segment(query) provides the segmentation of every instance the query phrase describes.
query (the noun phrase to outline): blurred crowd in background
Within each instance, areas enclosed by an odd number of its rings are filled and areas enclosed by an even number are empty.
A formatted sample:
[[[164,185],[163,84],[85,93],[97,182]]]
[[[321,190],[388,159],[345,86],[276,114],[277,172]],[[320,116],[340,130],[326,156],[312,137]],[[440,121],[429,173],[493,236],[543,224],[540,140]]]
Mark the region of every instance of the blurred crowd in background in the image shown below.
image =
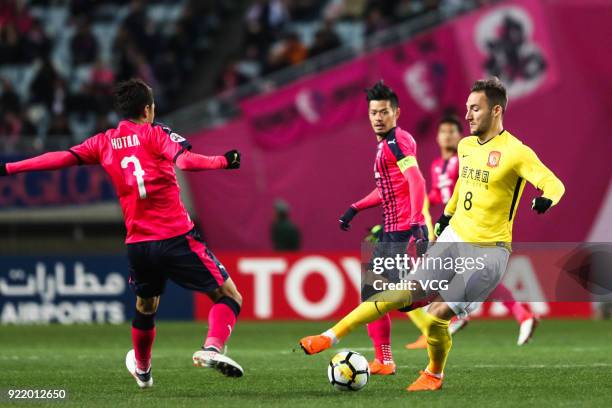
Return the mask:
[[[439,13],[442,17],[455,15],[462,11],[494,2],[496,0],[255,0],[248,8],[245,14],[245,32],[240,52],[228,61],[217,81],[216,92],[228,92],[249,81],[285,68],[298,65],[309,59],[342,46],[359,49],[369,36],[398,24],[416,20],[428,13]]]
[[[172,101],[194,72],[198,62],[210,47],[211,37],[221,29],[227,10],[225,1],[105,1],[83,0],[62,1],[42,0],[1,0],[0,5],[0,79],[2,90],[0,97],[0,135],[5,151],[16,145],[21,135],[38,135],[34,142],[52,145],[55,137],[72,136],[72,142],[77,142],[96,132],[111,127],[117,119],[112,108],[112,88],[115,82],[133,77],[140,77],[154,87],[158,112],[163,113],[173,109]]]
[[[223,95],[248,82],[282,69],[301,64],[307,60],[342,46],[359,48],[367,37],[396,24],[416,19],[430,12],[452,15],[470,7],[489,3],[493,0],[263,0],[230,2],[221,0],[135,0],[129,1],[63,0],[1,0],[0,5],[0,144],[5,152],[63,147],[62,143],[76,143],[97,132],[111,127],[118,119],[112,109],[112,89],[114,82],[138,76],[154,87],[157,112],[162,115],[180,107],[180,94],[191,86],[190,79],[204,74],[212,84],[210,92]],[[224,61],[216,72],[203,72],[203,67],[218,55],[219,48],[224,46],[224,38],[240,35],[239,46],[225,53]],[[242,31],[228,30],[229,21],[238,7]],[[18,142],[25,135],[33,137],[25,145]]]

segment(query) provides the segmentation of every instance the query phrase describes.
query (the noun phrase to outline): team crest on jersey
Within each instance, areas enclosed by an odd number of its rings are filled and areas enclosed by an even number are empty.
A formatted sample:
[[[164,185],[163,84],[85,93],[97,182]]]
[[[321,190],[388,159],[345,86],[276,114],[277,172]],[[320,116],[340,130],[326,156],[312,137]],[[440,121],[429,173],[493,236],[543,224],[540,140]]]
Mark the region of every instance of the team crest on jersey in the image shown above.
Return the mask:
[[[501,152],[497,151],[491,151],[488,158],[487,166],[492,167],[497,167],[499,163],[501,156]]]
[[[176,133],[172,132],[170,135],[171,140],[177,143],[180,143],[185,141],[186,139]]]

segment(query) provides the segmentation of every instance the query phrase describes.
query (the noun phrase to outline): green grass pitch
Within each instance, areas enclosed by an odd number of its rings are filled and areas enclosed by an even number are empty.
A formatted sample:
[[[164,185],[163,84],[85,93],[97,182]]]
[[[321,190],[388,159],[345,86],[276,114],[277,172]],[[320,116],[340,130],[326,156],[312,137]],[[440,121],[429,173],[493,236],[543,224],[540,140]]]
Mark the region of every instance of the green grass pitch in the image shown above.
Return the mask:
[[[124,366],[125,355],[131,344],[129,326],[0,326],[0,389],[64,389],[68,392],[68,400],[54,402],[22,401],[13,405],[20,407],[30,406],[169,407],[175,406],[194,407],[335,407],[510,407],[542,406],[593,407],[612,406],[611,380],[612,376],[612,322],[550,320],[542,322],[533,342],[523,347],[516,347],[517,325],[511,321],[475,321],[455,337],[446,372],[447,377],[442,392],[408,393],[403,390],[426,364],[426,351],[405,351],[403,344],[416,338],[416,330],[407,320],[395,320],[393,338],[395,357],[399,367],[398,375],[388,377],[374,376],[362,391],[350,393],[334,391],[327,381],[326,366],[333,354],[343,348],[354,349],[371,358],[370,344],[364,328],[349,336],[336,348],[315,356],[305,356],[301,350],[292,352],[301,336],[321,332],[327,323],[285,322],[240,322],[231,338],[229,354],[245,367],[245,376],[240,379],[228,379],[213,371],[192,367],[191,355],[197,349],[206,330],[206,324],[159,322],[153,354],[154,388],[140,391]],[[2,395],[0,405],[6,405],[10,402]]]

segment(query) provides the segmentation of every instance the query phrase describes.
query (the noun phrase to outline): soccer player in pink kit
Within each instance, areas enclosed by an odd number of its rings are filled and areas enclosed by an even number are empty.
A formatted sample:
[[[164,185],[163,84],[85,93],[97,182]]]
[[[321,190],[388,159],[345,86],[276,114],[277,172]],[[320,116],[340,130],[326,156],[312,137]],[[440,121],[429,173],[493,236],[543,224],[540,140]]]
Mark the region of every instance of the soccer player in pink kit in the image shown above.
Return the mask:
[[[431,188],[428,194],[430,206],[440,205],[445,206],[452,196],[455,185],[459,176],[459,160],[457,156],[457,147],[462,135],[462,125],[458,118],[450,115],[441,120],[438,127],[437,142],[440,148],[441,156],[434,160],[431,165]],[[489,300],[500,301],[512,314],[520,326],[517,344],[522,345],[526,344],[532,336],[538,322],[534,315],[527,310],[521,303],[515,300],[510,290],[502,282],[490,293]],[[420,330],[423,325],[424,309],[416,309],[408,313],[411,319]],[[452,335],[464,327],[468,323],[468,318],[454,318],[449,327],[449,331]],[[427,339],[425,335],[421,335],[415,342],[405,345],[409,349],[427,349]]]
[[[151,355],[155,334],[155,315],[168,278],[185,288],[206,293],[214,303],[208,315],[208,334],[201,348],[192,357],[194,365],[213,368],[230,378],[243,376],[243,367],[222,353],[241,308],[242,298],[225,268],[210,251],[197,232],[181,200],[174,165],[185,171],[196,171],[212,169],[237,169],[240,165],[240,153],[235,149],[222,156],[204,156],[190,152],[191,146],[188,141],[164,125],[154,122],[155,110],[152,89],[140,79],[132,79],[116,85],[115,101],[118,112],[125,118],[114,128],[98,134],[64,152],[51,152],[19,162],[0,164],[0,175],[9,175],[31,171],[53,170],[76,165],[101,165],[110,177],[122,207],[127,233],[126,242],[129,261],[129,283],[136,296],[136,310],[132,325],[133,349],[126,355],[126,365],[140,388],[152,387],[153,383],[151,371]]]
[[[360,211],[383,204],[384,229],[380,241],[383,246],[397,244],[405,249],[411,239],[417,243],[417,248],[427,241],[428,234],[423,213],[423,209],[426,191],[424,179],[419,169],[416,158],[416,142],[410,134],[397,126],[400,110],[396,94],[381,81],[366,91],[370,121],[378,142],[374,168],[376,188],[364,198],[352,204],[340,219],[340,227],[345,231],[349,229],[351,220]],[[390,346],[391,321],[388,314],[380,319],[368,324],[367,329],[375,349],[375,358],[370,364],[371,373],[385,375],[394,374],[396,369]],[[367,286],[362,292],[362,302],[372,294]],[[381,248],[377,247],[374,256]]]

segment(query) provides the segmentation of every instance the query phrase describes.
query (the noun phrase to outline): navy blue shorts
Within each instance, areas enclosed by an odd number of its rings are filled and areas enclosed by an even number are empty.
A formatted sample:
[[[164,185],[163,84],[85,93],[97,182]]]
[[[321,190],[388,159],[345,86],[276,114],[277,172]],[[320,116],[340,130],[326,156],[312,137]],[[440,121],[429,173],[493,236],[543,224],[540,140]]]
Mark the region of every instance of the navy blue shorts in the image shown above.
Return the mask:
[[[393,258],[397,255],[402,256],[407,253],[407,248],[412,235],[410,230],[402,230],[404,231],[382,232],[378,242],[375,246],[368,268],[370,271],[373,267],[372,263],[374,258]],[[368,299],[377,292],[371,285],[363,285],[361,289],[361,298],[362,302]],[[399,271],[395,270],[391,270],[385,272],[382,276],[392,282],[399,282]],[[428,229],[424,224],[421,228],[426,241],[428,241]],[[421,250],[417,250],[417,256],[423,255],[425,247]]]
[[[129,283],[132,290],[136,295],[142,298],[148,298],[161,295],[164,291],[167,279],[171,279],[175,283],[187,289],[206,293],[214,290],[221,286],[229,277],[225,268],[208,248],[195,229],[191,229],[188,233],[172,238],[164,240],[135,243],[127,245],[129,264]]]
[[[376,245],[374,250],[373,257],[392,257],[398,254],[403,255],[405,252],[412,235],[410,230],[403,230],[405,231],[382,232],[379,241],[380,245]],[[428,229],[424,224],[421,228],[425,241],[428,241]],[[420,256],[421,252],[417,255]]]

